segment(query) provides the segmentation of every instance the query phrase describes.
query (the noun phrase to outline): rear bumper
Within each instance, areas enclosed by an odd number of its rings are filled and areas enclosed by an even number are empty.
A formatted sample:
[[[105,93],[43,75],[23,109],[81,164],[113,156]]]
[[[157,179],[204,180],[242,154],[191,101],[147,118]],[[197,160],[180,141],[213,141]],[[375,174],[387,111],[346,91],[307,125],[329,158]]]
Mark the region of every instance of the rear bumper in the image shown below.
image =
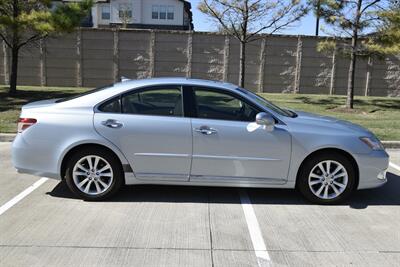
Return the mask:
[[[13,165],[19,173],[23,173],[30,174],[38,176],[51,178],[56,179],[61,179],[60,175],[56,171],[52,169],[54,165],[54,159],[46,148],[34,146],[31,145],[26,142],[21,134],[18,134],[15,138],[12,144],[12,161]]]
[[[379,187],[383,185],[387,182],[386,175],[386,171],[389,165],[389,155],[383,150],[378,151],[373,151],[368,154],[353,154],[356,160],[359,168],[359,182],[358,189],[363,189],[374,188]]]

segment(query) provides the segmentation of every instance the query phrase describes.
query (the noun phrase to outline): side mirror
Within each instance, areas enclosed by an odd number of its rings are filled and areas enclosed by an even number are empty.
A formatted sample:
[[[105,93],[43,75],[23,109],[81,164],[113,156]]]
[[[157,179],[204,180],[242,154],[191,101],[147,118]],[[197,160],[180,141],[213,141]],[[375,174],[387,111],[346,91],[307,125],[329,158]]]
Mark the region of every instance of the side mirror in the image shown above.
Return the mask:
[[[266,129],[270,131],[272,131],[274,127],[275,123],[275,119],[269,114],[265,112],[261,112],[256,115],[256,124],[260,125],[264,127],[264,129]]]

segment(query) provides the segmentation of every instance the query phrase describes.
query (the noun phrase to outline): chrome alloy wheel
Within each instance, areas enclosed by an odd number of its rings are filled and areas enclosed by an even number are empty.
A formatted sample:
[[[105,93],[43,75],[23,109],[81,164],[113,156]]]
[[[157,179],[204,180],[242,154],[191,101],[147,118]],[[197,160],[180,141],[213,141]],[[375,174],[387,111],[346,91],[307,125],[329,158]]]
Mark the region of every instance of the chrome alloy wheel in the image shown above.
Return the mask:
[[[314,195],[322,199],[333,199],[337,197],[344,192],[347,187],[348,183],[348,174],[344,166],[338,162],[333,160],[326,160],[321,162],[320,162],[313,167],[309,175],[308,182],[309,187]]]
[[[110,164],[103,158],[99,156],[93,155],[89,155],[84,157],[77,161],[73,168],[72,174],[74,183],[79,190],[86,194],[93,195],[97,195],[102,193],[109,189],[113,181],[113,171]]]

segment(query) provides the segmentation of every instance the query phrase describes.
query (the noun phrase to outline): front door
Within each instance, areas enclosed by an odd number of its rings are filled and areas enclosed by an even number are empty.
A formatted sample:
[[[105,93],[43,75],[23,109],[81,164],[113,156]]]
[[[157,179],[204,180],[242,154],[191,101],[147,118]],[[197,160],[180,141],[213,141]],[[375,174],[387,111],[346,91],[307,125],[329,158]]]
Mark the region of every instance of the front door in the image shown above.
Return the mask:
[[[124,154],[131,165],[136,177],[143,180],[158,180],[187,181],[189,177],[192,149],[192,136],[190,119],[183,117],[183,98],[181,86],[158,86],[149,88],[135,90],[103,104],[100,108],[100,112],[95,113],[94,122],[95,127],[98,132],[117,146]]]
[[[268,131],[262,127],[255,124],[255,117],[259,110],[231,92],[227,92],[205,88],[193,88],[195,103],[195,116],[192,120],[193,142],[193,155],[190,181],[207,181],[237,183],[241,184],[258,183],[286,183],[291,153],[291,137],[284,125],[276,125],[274,131]]]

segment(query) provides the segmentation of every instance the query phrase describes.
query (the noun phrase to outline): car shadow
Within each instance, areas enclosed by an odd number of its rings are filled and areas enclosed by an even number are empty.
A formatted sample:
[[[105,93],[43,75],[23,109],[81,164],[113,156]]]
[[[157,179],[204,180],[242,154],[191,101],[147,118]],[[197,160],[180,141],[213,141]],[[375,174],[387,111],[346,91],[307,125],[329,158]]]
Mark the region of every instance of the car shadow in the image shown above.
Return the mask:
[[[239,190],[244,190],[239,188],[225,187],[181,186],[151,185],[135,185],[133,186],[125,186],[114,197],[104,202],[148,202],[181,203],[209,203],[236,204],[240,204]],[[370,206],[400,205],[400,176],[393,173],[388,172],[387,176],[388,180],[387,184],[379,188],[356,191],[352,197],[345,202],[337,205],[344,206],[349,206],[355,209],[364,209]],[[276,205],[312,205],[303,198],[296,190],[288,189],[274,189],[248,188],[247,191],[251,199],[252,204],[257,205],[267,204]],[[61,198],[78,199],[68,188],[65,182],[60,182],[47,194],[53,197]]]

